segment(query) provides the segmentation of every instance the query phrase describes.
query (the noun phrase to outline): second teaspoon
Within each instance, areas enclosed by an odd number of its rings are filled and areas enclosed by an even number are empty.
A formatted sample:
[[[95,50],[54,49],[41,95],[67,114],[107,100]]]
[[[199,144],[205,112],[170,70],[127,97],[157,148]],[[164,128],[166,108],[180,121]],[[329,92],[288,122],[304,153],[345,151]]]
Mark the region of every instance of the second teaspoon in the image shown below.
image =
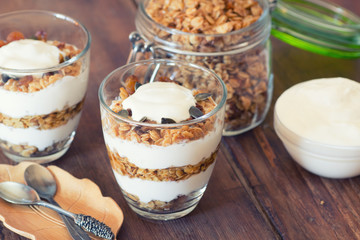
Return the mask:
[[[53,198],[57,190],[56,182],[53,176],[50,171],[46,168],[38,164],[32,164],[25,169],[24,176],[27,185],[35,189],[40,197],[46,200],[50,203],[59,206],[59,205]],[[71,236],[75,240],[91,240],[87,233],[73,221],[69,218],[61,214],[59,214],[63,220]]]

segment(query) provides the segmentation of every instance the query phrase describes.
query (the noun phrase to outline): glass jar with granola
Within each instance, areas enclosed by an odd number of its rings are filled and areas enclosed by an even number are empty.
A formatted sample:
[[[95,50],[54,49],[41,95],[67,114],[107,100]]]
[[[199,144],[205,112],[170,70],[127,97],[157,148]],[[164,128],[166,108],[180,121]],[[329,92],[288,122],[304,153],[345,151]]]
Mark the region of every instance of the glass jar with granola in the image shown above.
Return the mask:
[[[360,57],[359,36],[360,18],[350,11],[327,1],[314,0],[149,0],[139,1],[138,12],[135,22],[138,33],[132,33],[130,39],[133,44],[133,50],[145,52],[150,50],[151,54],[139,55],[143,57],[170,58],[182,59],[213,69],[224,81],[228,91],[224,135],[228,136],[239,134],[253,128],[261,123],[267,113],[272,96],[273,76],[271,66],[271,48],[269,39],[270,33],[275,37],[295,47],[326,56],[332,61],[334,57],[338,58],[355,59]],[[131,57],[132,61],[140,58]]]
[[[181,0],[163,1],[147,0],[140,3],[137,16],[135,21],[137,30],[146,43],[152,43],[152,55],[157,58],[163,58],[182,59],[211,69],[217,73],[225,83],[228,93],[224,131],[225,136],[235,135],[253,128],[261,123],[265,117],[271,101],[273,81],[271,66],[271,48],[269,39],[271,27],[268,2],[266,0],[230,1],[218,0],[186,1]]]

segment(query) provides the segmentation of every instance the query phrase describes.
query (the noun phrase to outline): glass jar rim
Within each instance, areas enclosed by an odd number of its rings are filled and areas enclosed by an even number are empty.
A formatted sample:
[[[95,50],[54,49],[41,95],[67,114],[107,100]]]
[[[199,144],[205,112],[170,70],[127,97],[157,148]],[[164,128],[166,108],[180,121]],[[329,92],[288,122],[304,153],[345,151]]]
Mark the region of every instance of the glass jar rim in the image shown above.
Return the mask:
[[[145,19],[158,28],[168,33],[183,36],[206,37],[219,37],[232,36],[237,34],[241,34],[252,29],[255,29],[265,22],[271,14],[271,20],[267,20],[272,23],[271,35],[289,44],[299,48],[327,56],[343,58],[356,58],[360,57],[360,17],[350,11],[335,4],[321,0],[257,0],[261,5],[263,9],[263,13],[257,21],[246,27],[241,29],[223,34],[215,34],[193,33],[185,32],[172,28],[167,27],[154,21],[147,13],[145,7],[146,1],[141,1],[138,7],[138,11],[143,15]],[[186,54],[194,53],[186,50]],[[164,45],[160,40],[159,44]]]
[[[55,12],[43,10],[21,10],[0,14],[0,18],[11,16],[29,14],[38,14],[52,16],[59,19],[72,23],[75,25],[80,27],[86,36],[86,41],[85,46],[80,53],[73,57],[68,60],[54,66],[45,68],[27,69],[19,69],[5,68],[0,66],[0,72],[10,72],[13,74],[19,73],[20,74],[25,74],[29,73],[34,74],[55,71],[59,69],[70,65],[76,62],[80,59],[89,51],[91,43],[91,37],[90,33],[84,25],[78,21],[73,18],[63,14]]]
[[[100,102],[101,106],[110,114],[115,118],[128,123],[132,125],[140,125],[150,127],[172,128],[176,127],[180,127],[186,125],[190,125],[201,122],[209,118],[219,112],[221,108],[225,105],[227,96],[227,90],[225,84],[219,76],[215,72],[210,69],[182,60],[168,59],[152,59],[148,60],[143,60],[130,63],[117,68],[107,75],[101,83],[99,88],[98,95]],[[191,67],[193,67],[209,73],[214,76],[219,83],[222,88],[222,96],[220,101],[213,110],[206,114],[198,118],[183,122],[179,123],[171,123],[167,124],[151,123],[141,122],[137,121],[127,118],[121,116],[112,110],[105,101],[103,94],[103,90],[107,81],[108,81],[113,74],[121,70],[133,68],[139,65],[145,65],[150,63],[157,64],[166,64],[170,63],[183,65],[185,64]]]

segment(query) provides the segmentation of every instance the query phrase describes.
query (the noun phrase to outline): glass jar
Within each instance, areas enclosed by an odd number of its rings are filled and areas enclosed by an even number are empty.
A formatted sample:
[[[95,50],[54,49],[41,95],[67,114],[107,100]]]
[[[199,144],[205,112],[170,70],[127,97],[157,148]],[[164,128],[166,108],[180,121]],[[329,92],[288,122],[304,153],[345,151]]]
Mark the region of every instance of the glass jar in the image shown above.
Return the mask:
[[[137,30],[146,43],[152,43],[152,48],[153,56],[157,58],[163,58],[182,59],[203,66],[210,68],[218,74],[226,84],[228,95],[226,106],[226,111],[224,131],[224,135],[228,136],[238,134],[253,128],[261,123],[264,119],[269,108],[271,100],[273,85],[273,78],[271,68],[271,46],[269,40],[271,25],[268,2],[264,0],[259,1],[263,11],[261,17],[249,26],[240,30],[223,34],[197,34],[185,32],[165,27],[152,20],[146,12],[146,7],[149,1],[144,1],[140,3],[135,22]]]
[[[300,48],[332,57],[351,58],[356,58],[360,56],[360,21],[358,17],[350,12],[334,5],[317,0],[278,0],[257,0],[262,9],[260,18],[243,28],[238,30],[225,33],[211,34],[183,32],[160,24],[153,20],[147,12],[147,8],[150,0],[144,0],[139,3],[137,15],[135,21],[137,32],[130,35],[130,39],[133,44],[133,53],[140,51],[152,53],[146,53],[136,57],[132,54],[129,60],[133,61],[143,58],[165,58],[182,59],[212,69],[222,78],[226,85],[228,92],[224,131],[224,136],[230,136],[242,133],[259,125],[264,119],[268,111],[271,101],[273,89],[273,75],[272,70],[270,34],[290,44]]]

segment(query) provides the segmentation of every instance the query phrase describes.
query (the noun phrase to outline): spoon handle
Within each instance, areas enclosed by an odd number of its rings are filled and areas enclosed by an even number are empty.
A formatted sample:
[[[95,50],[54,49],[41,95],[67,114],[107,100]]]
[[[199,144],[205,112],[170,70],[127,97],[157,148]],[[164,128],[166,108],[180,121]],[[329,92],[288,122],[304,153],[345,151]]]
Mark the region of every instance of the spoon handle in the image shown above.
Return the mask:
[[[91,239],[86,232],[71,219],[65,215],[59,214],[61,217],[66,226],[68,231],[73,239],[74,240],[91,240]],[[58,203],[53,199],[51,198],[46,199],[52,204],[57,206],[60,207]]]
[[[74,220],[75,220],[76,216],[76,214],[70,212],[65,210],[60,207],[41,200],[40,200],[35,203],[35,204],[41,206],[46,207],[55,211],[61,214],[71,218]]]
[[[36,202],[37,205],[49,208],[59,213],[68,217],[72,218],[77,225],[81,227],[87,231],[92,233],[97,236],[100,237],[111,240],[115,237],[111,230],[111,228],[105,224],[90,216],[81,214],[75,214],[65,210],[60,207],[57,206],[44,201],[39,200],[41,201]]]

